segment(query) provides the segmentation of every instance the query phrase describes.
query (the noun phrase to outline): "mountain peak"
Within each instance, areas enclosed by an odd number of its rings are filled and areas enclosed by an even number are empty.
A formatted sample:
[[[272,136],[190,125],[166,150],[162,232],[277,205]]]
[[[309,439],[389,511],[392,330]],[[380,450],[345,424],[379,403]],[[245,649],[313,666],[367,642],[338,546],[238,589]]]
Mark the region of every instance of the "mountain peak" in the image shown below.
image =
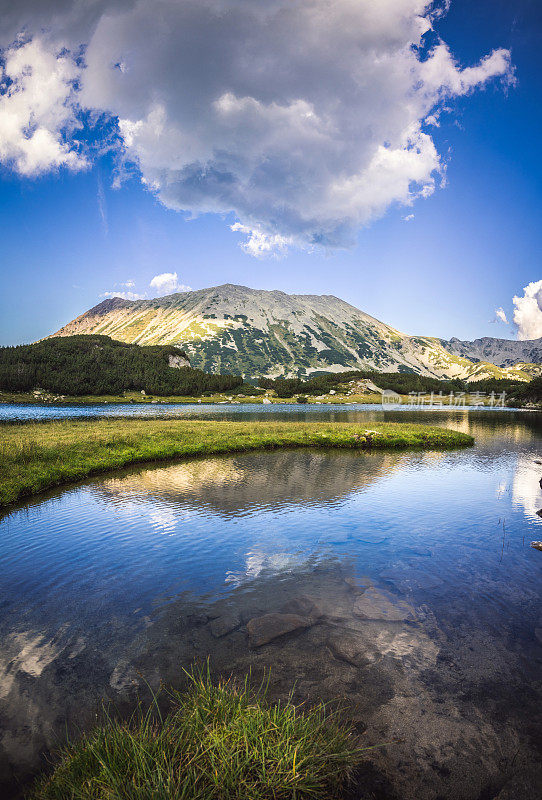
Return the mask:
[[[510,342],[507,348],[495,346],[493,356],[508,359],[501,369],[478,354],[488,345],[462,342],[454,338],[447,343],[436,338],[407,336],[334,295],[313,295],[291,294],[278,290],[254,289],[240,285],[227,283],[218,286],[173,294],[148,300],[131,301],[116,297],[105,300],[65,326],[54,335],[103,334],[122,341],[140,344],[176,344],[188,352],[192,365],[208,372],[237,373],[248,378],[286,376],[307,376],[319,372],[338,372],[354,369],[411,372],[439,377],[517,377],[528,379],[530,372],[513,368],[514,363],[527,360],[518,342]],[[542,363],[542,350],[536,360]]]
[[[105,314],[118,308],[129,306],[134,302],[117,296],[104,300],[85,313]]]

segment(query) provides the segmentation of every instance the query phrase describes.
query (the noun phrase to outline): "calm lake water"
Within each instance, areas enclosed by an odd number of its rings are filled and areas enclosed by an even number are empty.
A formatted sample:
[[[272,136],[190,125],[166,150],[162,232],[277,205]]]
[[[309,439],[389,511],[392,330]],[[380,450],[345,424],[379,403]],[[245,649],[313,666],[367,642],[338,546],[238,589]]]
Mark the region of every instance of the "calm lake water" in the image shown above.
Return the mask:
[[[341,406],[307,410],[251,407],[247,418],[333,419],[369,423],[384,419],[436,423],[475,435],[476,447],[449,452],[367,453],[306,450],[246,454],[132,469],[32,500],[0,516],[0,766],[6,793],[33,774],[66,733],[91,724],[103,696],[121,708],[148,685],[182,682],[182,667],[209,656],[215,672],[261,675],[271,667],[271,699],[286,696],[294,684],[296,700],[345,698],[363,743],[396,742],[369,755],[360,780],[377,798],[475,800],[495,798],[503,786],[526,781],[525,800],[542,796],[539,767],[542,747],[542,553],[529,545],[541,538],[542,416],[527,412],[384,411]],[[247,635],[246,622],[269,612],[306,614],[307,626],[257,648]],[[237,418],[243,407],[214,406],[197,412]]]
[[[349,419],[355,419],[351,416],[353,412],[382,411],[382,406],[378,404],[272,404],[268,405],[244,403],[233,404],[225,403],[212,404],[203,402],[199,404],[151,404],[110,404],[106,403],[89,405],[57,406],[49,404],[44,405],[16,404],[0,403],[0,421],[18,421],[64,419],[108,417],[190,417],[232,418],[269,419],[268,415],[280,414],[280,418],[303,419],[338,419],[334,414],[350,414]],[[397,414],[413,413],[407,404],[397,409]],[[509,409],[487,409],[480,409],[494,413],[509,413]],[[426,414],[439,412],[427,409],[422,412],[424,421]]]

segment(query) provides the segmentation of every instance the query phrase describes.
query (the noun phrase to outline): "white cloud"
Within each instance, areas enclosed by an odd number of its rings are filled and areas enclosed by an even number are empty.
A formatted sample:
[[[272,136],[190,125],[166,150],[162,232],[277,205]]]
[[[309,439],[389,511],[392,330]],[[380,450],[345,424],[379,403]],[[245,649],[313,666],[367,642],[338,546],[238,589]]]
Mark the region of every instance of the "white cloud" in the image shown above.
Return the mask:
[[[149,283],[150,288],[154,290],[161,296],[177,292],[192,291],[191,287],[183,284],[179,283],[177,271],[173,273],[168,272],[155,275]],[[129,279],[124,282],[115,285],[121,288],[105,291],[99,295],[103,298],[109,298],[118,297],[129,300],[136,300],[147,299],[148,294],[135,292],[133,290],[136,286],[134,279]]]
[[[149,286],[164,295],[170,294],[176,292],[180,292],[191,291],[191,287],[179,283],[177,272],[171,273],[166,272],[154,276],[150,282]]]
[[[97,189],[97,197],[98,209],[104,233],[107,237],[109,228],[108,229],[108,224],[107,207],[103,184],[100,174],[98,174]]]
[[[524,294],[522,297],[514,296],[513,301],[515,307],[513,316],[514,322],[518,328],[518,339],[523,340],[528,340],[542,337],[542,279],[528,284],[523,290]]]
[[[128,300],[135,300],[146,299],[146,294],[132,291],[136,285],[135,281],[132,279],[127,279],[126,281],[115,284],[116,287],[122,287],[102,292],[99,296],[105,298],[119,297]]]
[[[290,246],[346,247],[354,243],[357,231],[398,203],[408,205],[431,194],[443,183],[444,165],[430,133],[455,97],[466,95],[494,78],[513,80],[508,50],[494,50],[476,65],[462,69],[442,40],[429,53],[425,52],[423,38],[436,18],[429,0],[227,0],[97,0],[92,4],[47,0],[51,30],[76,52],[81,42],[87,44],[79,91],[74,94],[69,77],[59,78],[61,94],[53,103],[64,122],[42,125],[60,150],[38,160],[43,167],[79,158],[59,132],[76,111],[76,101],[81,107],[117,118],[126,158],[138,165],[143,183],[169,208],[190,213],[234,213],[238,223],[232,229],[245,234],[244,250],[257,257],[283,251]],[[56,47],[48,51],[49,68],[39,72],[41,81],[60,60],[70,76],[75,64]],[[32,23],[31,6],[42,27],[47,17],[37,0],[22,0],[21,22]],[[26,157],[11,156],[18,169],[25,171]],[[21,142],[21,126],[10,141]],[[9,10],[9,24],[13,30],[15,11]]]
[[[403,220],[408,222],[409,221],[413,220],[415,215],[413,214],[409,214],[405,216],[404,215]]]
[[[425,125],[428,126],[440,127],[440,123],[436,114],[429,114],[425,119]]]
[[[278,234],[269,234],[265,233],[260,229],[244,225],[240,223],[236,223],[230,226],[232,232],[239,232],[247,237],[246,241],[241,244],[242,249],[248,254],[258,258],[262,258],[270,255],[277,257],[286,254],[289,245],[294,243],[293,237],[285,237]]]
[[[494,322],[500,321],[508,325],[508,321],[506,313],[502,307],[498,307],[500,308],[495,309],[495,317]]]
[[[135,293],[131,291],[124,291],[113,290],[109,291],[106,291],[98,295],[103,298],[109,298],[118,297],[122,299],[131,300],[138,300],[145,299],[147,295],[143,294]]]
[[[80,72],[70,55],[46,46],[38,37],[29,42],[14,45],[5,52],[5,66],[0,71],[0,161],[13,165],[18,172],[24,175],[35,176],[49,170],[64,166],[78,171],[88,166],[87,159],[77,151],[77,147],[71,136],[77,125],[74,83]]]

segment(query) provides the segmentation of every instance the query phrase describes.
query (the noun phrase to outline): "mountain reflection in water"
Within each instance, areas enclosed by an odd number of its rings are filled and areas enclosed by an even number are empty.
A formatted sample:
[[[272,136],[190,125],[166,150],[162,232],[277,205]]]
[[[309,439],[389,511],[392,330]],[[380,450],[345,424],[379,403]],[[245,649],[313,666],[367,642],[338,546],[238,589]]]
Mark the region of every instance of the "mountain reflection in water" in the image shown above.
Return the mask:
[[[96,495],[113,504],[139,503],[144,504],[158,502],[162,505],[178,508],[200,508],[223,516],[241,516],[259,509],[287,508],[292,505],[315,506],[338,502],[354,491],[358,491],[389,474],[400,461],[401,455],[394,453],[375,453],[368,460],[361,451],[345,461],[339,451],[306,450],[302,451],[277,451],[270,460],[267,453],[250,453],[239,456],[216,457],[149,470],[138,469],[123,477],[106,479],[92,489]],[[430,459],[439,458],[438,454],[423,454]]]

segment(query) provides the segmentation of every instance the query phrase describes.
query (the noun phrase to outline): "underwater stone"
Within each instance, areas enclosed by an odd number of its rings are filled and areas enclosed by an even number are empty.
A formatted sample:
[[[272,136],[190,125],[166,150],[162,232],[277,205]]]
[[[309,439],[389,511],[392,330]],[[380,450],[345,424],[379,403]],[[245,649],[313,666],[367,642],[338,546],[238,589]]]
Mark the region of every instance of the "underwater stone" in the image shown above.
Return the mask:
[[[298,615],[316,620],[322,616],[322,612],[318,606],[308,597],[303,595],[290,600],[282,606],[281,611],[284,613]]]
[[[216,638],[221,638],[239,627],[241,623],[240,617],[236,614],[227,614],[214,619],[209,625],[212,635]]]
[[[386,595],[371,587],[362,595],[355,600],[353,608],[353,614],[364,619],[377,620],[395,621],[414,620],[416,616],[413,608],[404,601],[396,600],[392,601]]]
[[[305,617],[295,614],[269,613],[260,617],[254,618],[249,621],[247,625],[249,636],[249,642],[252,647],[260,647],[279,637],[291,632],[304,629],[312,625],[312,621]]]

